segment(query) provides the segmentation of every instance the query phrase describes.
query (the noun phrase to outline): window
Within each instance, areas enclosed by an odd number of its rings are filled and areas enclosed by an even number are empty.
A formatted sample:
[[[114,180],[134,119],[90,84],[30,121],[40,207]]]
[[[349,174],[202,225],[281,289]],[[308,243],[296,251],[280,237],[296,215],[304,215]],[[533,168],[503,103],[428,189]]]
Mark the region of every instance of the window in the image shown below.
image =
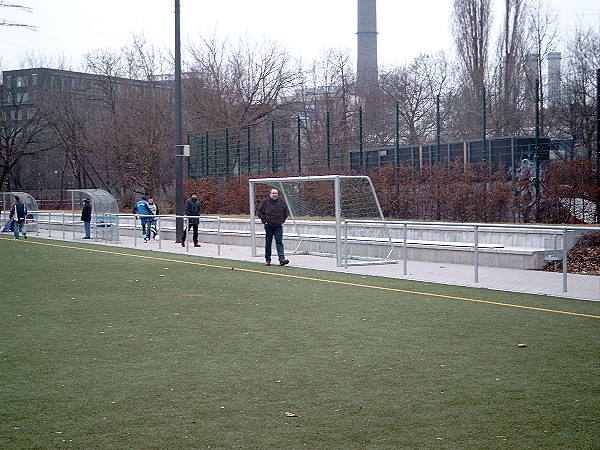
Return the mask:
[[[18,87],[23,87],[28,86],[28,77],[26,76],[18,76],[16,79],[17,88]]]
[[[28,92],[25,92],[21,93],[16,93],[16,102],[17,104],[21,104],[29,101],[29,94]]]

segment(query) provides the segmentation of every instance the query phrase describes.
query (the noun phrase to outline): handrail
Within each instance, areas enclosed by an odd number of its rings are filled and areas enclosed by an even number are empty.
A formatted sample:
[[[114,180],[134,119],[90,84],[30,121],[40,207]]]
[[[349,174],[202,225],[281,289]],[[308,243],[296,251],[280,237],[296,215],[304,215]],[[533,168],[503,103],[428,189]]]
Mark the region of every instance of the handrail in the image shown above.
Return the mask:
[[[550,230],[561,231],[563,242],[562,254],[563,276],[563,292],[567,292],[568,286],[568,253],[567,236],[570,231],[600,231],[600,227],[590,226],[565,226],[514,224],[496,224],[474,223],[455,223],[433,222],[390,221],[347,219],[345,223],[370,224],[402,225],[404,233],[404,275],[407,275],[407,228],[411,225],[425,226],[454,227],[472,228],[474,236],[474,282],[479,283],[479,232],[481,228],[520,229]]]

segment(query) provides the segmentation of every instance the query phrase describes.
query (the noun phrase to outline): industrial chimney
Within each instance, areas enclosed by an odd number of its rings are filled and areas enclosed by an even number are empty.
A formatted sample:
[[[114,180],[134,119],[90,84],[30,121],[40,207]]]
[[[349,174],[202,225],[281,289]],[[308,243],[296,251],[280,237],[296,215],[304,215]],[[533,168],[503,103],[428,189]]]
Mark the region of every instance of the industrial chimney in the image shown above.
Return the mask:
[[[376,0],[358,0],[357,58],[357,85],[360,90],[369,90],[378,86],[377,40],[376,9]]]

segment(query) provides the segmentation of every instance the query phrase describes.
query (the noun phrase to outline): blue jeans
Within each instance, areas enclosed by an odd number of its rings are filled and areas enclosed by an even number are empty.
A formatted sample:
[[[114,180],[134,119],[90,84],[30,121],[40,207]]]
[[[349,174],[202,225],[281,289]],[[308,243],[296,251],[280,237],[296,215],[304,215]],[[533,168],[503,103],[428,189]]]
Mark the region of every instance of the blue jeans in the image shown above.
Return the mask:
[[[283,261],[285,259],[284,252],[284,248],[282,240],[283,236],[283,229],[281,225],[276,227],[265,225],[264,227],[266,232],[265,239],[265,258],[266,262],[271,263],[272,241],[275,237],[276,247],[277,253],[279,261]]]
[[[90,239],[91,227],[91,223],[87,221],[84,221],[85,234],[85,238],[88,239]]]
[[[19,239],[19,231],[24,235],[26,235],[26,221],[25,219],[21,221],[15,220],[14,221],[14,227],[13,231],[14,233],[15,239]]]
[[[151,218],[143,218],[141,219],[142,231],[142,236],[145,238],[150,239],[151,234],[150,227],[152,220]]]

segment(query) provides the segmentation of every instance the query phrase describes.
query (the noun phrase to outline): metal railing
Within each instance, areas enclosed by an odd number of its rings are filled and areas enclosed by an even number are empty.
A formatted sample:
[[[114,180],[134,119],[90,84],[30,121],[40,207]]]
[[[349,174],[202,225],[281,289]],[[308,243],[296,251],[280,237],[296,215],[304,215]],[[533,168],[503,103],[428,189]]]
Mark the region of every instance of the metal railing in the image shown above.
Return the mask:
[[[450,228],[464,228],[472,234],[472,250],[473,278],[475,283],[479,283],[480,252],[487,245],[480,243],[480,231],[493,229],[549,231],[553,234],[544,240],[543,247],[547,261],[562,261],[562,290],[567,293],[568,285],[568,264],[569,238],[576,233],[600,232],[600,227],[587,227],[503,224],[459,223],[390,221],[344,220],[343,265],[347,268],[349,258],[348,243],[358,236],[348,236],[348,226],[353,224],[365,227],[394,228],[401,231],[397,238],[392,238],[388,235],[378,238],[370,238],[366,244],[383,245],[388,249],[391,241],[393,247],[402,249],[403,276],[408,274],[408,256],[409,242],[408,233],[411,228],[425,227]],[[142,229],[140,223],[133,214],[100,214],[93,217],[93,239],[118,244],[126,229],[133,233],[134,247],[138,247],[138,239]],[[77,232],[83,232],[83,223],[75,218],[73,213],[36,211],[32,213],[36,224],[35,235],[43,235],[46,231],[48,237],[60,237],[65,240],[69,232],[75,240]],[[156,216],[157,222],[157,234],[158,248],[162,249],[163,231],[175,232],[176,219],[183,219],[185,228],[189,230],[189,220],[193,218],[205,223],[214,223],[214,228],[209,230],[203,228],[202,233],[214,234],[217,247],[217,254],[221,255],[222,227],[222,218],[218,216],[192,216],[160,215]],[[392,253],[388,251],[387,256],[383,258],[384,262],[400,263],[400,258],[389,259]],[[8,213],[3,211],[1,215],[3,225],[8,219]],[[189,252],[189,239],[186,239],[186,251]]]
[[[403,250],[403,275],[408,275],[408,241],[407,234],[409,226],[462,227],[473,231],[473,256],[474,278],[475,283],[479,283],[479,254],[481,247],[479,241],[479,231],[482,229],[523,229],[546,231],[554,231],[554,239],[552,248],[547,249],[549,255],[551,254],[555,256],[560,252],[562,261],[563,287],[563,292],[567,292],[568,284],[568,238],[570,232],[595,232],[600,231],[600,227],[580,227],[558,226],[530,225],[492,224],[486,224],[470,223],[466,224],[456,223],[424,222],[386,221],[385,224],[389,226],[402,226],[403,232],[403,237],[399,240],[394,241],[395,245],[400,244]],[[347,220],[345,227],[350,223],[381,226],[381,221],[355,220]],[[347,231],[345,237],[344,253],[345,267],[347,267],[347,263],[349,256],[347,252],[348,244]],[[382,244],[388,241],[386,239],[381,239]],[[560,248],[558,244],[560,241]]]
[[[93,214],[91,225],[92,239],[117,244],[126,230],[132,232],[134,247],[138,247],[138,240],[141,234],[142,228],[139,216],[132,214],[117,214],[106,213],[102,214]],[[35,223],[34,235],[41,236],[67,238],[67,233],[71,235],[71,239],[76,240],[78,233],[83,233],[83,223],[75,214],[67,212],[32,211]],[[158,215],[153,216],[156,220],[156,239],[159,249],[162,249],[163,231],[175,232],[177,219],[183,219],[186,231],[188,230],[190,219],[198,219],[203,223],[215,224],[208,233],[214,234],[217,247],[217,254],[221,255],[221,245],[222,237],[221,218],[217,216],[194,216]],[[2,212],[2,223],[8,220],[8,213]],[[186,251],[189,251],[189,239],[187,239]],[[207,229],[203,228],[203,233],[207,234]]]

